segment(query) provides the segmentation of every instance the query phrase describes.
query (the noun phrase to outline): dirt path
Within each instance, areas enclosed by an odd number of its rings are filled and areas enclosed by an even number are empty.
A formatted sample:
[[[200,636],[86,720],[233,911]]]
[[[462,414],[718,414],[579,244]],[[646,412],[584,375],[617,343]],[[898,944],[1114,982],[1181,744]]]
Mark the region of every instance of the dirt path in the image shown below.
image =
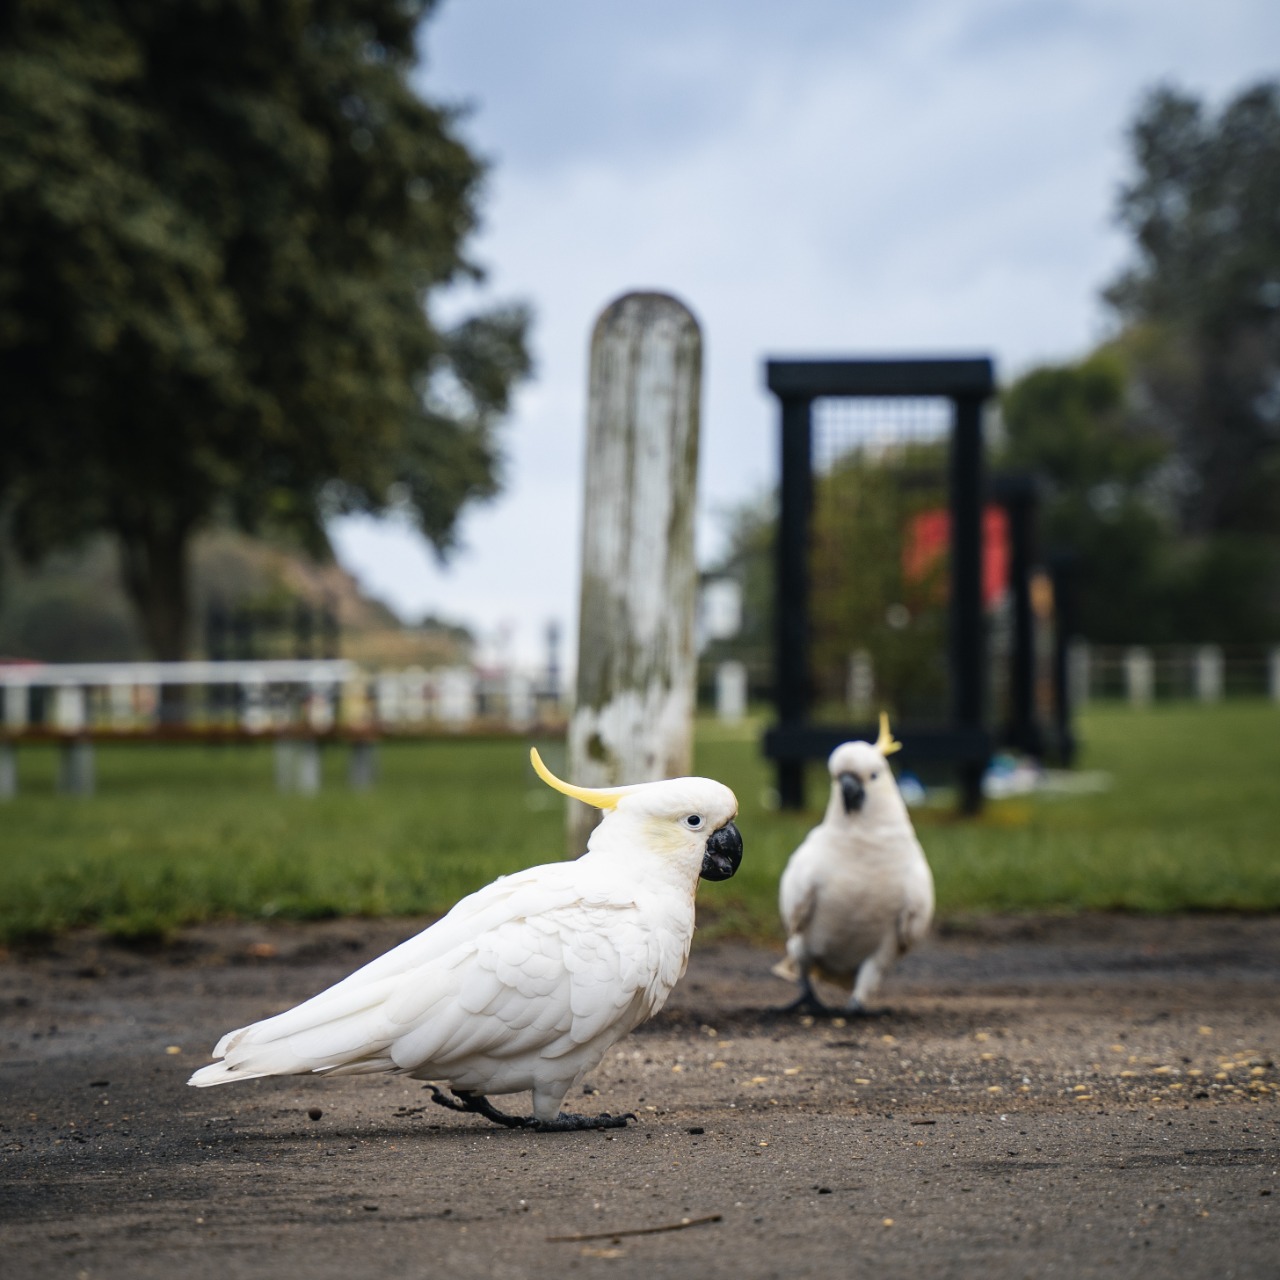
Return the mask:
[[[625,1132],[543,1136],[506,1131],[432,1107],[420,1086],[400,1080],[275,1080],[198,1092],[183,1083],[222,1031],[296,1002],[413,931],[408,922],[200,929],[151,958],[77,939],[50,953],[0,962],[0,1266],[7,1277],[300,1277],[821,1276],[1280,1276],[1279,918],[1085,919],[976,922],[935,939],[888,982],[889,1015],[848,1024],[770,1018],[765,1011],[789,998],[767,951],[738,945],[700,948],[667,1013],[605,1058],[582,1109],[635,1110],[641,1119]],[[716,1220],[652,1234],[627,1233],[706,1218]]]

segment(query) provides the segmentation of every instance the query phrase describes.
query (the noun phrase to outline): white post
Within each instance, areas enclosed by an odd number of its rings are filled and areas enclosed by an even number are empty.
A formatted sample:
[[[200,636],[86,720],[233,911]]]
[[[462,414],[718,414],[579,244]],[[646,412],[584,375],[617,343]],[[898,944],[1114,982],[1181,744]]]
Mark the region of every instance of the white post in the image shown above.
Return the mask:
[[[4,723],[6,729],[15,732],[23,730],[27,726],[29,717],[29,690],[26,684],[13,683],[4,688]]]
[[[305,704],[305,719],[307,727],[317,733],[325,733],[332,729],[334,722],[334,708],[337,691],[332,683],[324,680],[312,680]]]
[[[266,691],[265,680],[260,679],[246,679],[241,686],[243,699],[242,716],[242,725],[247,732],[254,734],[263,732],[269,727],[270,715],[266,703]]]
[[[1127,697],[1131,706],[1145,706],[1151,703],[1154,693],[1154,663],[1150,650],[1136,646],[1128,649],[1125,654],[1124,663]]]
[[[696,628],[697,632],[696,646],[699,653],[712,641],[729,639],[740,633],[742,622],[742,586],[736,579],[723,577],[704,581],[698,595]]]
[[[54,699],[54,724],[59,732],[70,734],[78,733],[84,729],[86,722],[86,698],[84,689],[76,685],[63,685],[56,688]]]
[[[716,716],[721,722],[734,723],[741,721],[746,714],[748,686],[746,665],[737,660],[728,660],[719,664],[716,674]]]
[[[848,663],[848,684],[847,699],[851,713],[858,718],[869,716],[872,712],[875,690],[874,668],[872,656],[869,651],[863,649],[850,653]]]
[[[438,674],[438,718],[443,722],[455,725],[469,724],[476,717],[477,685],[475,673],[468,667],[454,667],[441,670]]]
[[[1196,698],[1202,702],[1216,702],[1222,700],[1224,684],[1224,662],[1222,649],[1215,645],[1204,645],[1197,648],[1194,659],[1194,681]]]
[[[702,345],[698,323],[682,303],[663,293],[632,293],[615,300],[597,319],[591,343],[576,700],[568,732],[568,778],[577,785],[603,787],[687,774],[691,764],[696,668],[694,634],[697,578],[693,535],[698,443]],[[580,853],[600,814],[571,800],[568,824],[569,853]]]
[[[427,691],[429,680],[428,674],[424,668],[417,666],[406,668],[400,675],[400,714],[402,719],[413,724],[421,724],[428,719],[429,700]]]
[[[108,689],[109,721],[113,728],[121,729],[132,727],[134,719],[134,689],[127,677],[122,678],[116,677],[109,682]]]
[[[506,674],[506,685],[507,719],[509,726],[523,729],[533,722],[535,715],[535,705],[532,682],[527,675],[510,669]]]
[[[401,683],[399,675],[394,673],[384,673],[377,676],[375,682],[375,696],[376,716],[379,724],[394,726],[398,724],[401,718],[402,699],[401,694]]]

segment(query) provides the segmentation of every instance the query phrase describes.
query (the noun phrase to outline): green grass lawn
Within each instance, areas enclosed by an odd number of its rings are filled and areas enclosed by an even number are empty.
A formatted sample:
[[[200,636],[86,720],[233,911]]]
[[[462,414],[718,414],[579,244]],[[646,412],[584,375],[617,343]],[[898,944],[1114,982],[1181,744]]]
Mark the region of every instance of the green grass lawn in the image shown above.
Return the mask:
[[[86,800],[55,793],[53,749],[27,748],[20,753],[21,795],[0,807],[0,939],[14,941],[93,924],[121,936],[155,936],[184,923],[221,918],[438,913],[496,875],[563,855],[562,803],[533,778],[523,743],[468,742],[384,745],[378,786],[363,795],[345,790],[340,753],[326,760],[326,788],[315,798],[275,793],[270,748],[99,747],[97,795]],[[1158,912],[1194,909],[1273,910],[1280,908],[1280,708],[1262,702],[1208,707],[1172,705],[1141,711],[1097,706],[1081,718],[1082,768],[1111,773],[1114,785],[1102,794],[1021,798],[991,803],[980,820],[963,822],[941,807],[915,811],[920,835],[936,875],[940,913],[1106,909]],[[695,768],[737,790],[746,852],[736,879],[700,890],[704,933],[775,936],[777,879],[790,851],[816,819],[825,794],[820,770],[814,770],[808,814],[779,813],[767,807],[771,772],[758,755],[758,724],[733,730],[701,724]]]

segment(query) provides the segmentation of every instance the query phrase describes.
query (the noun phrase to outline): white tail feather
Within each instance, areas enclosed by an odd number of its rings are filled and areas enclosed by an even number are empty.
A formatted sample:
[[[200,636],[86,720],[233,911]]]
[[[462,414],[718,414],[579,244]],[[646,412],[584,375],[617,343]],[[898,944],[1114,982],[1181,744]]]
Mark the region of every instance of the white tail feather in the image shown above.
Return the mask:
[[[188,1084],[197,1087],[208,1087],[262,1077],[273,1073],[269,1071],[253,1071],[241,1065],[216,1062],[197,1071],[188,1079]]]

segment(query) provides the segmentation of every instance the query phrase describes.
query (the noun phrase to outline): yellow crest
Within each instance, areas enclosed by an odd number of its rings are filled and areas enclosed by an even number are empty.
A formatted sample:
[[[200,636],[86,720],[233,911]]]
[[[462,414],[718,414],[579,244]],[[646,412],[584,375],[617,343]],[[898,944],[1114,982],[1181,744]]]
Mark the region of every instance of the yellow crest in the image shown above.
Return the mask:
[[[542,760],[536,748],[531,748],[530,756],[532,765],[537,774],[547,785],[565,795],[602,810],[613,810],[621,798],[630,788],[626,787],[595,789],[579,787],[556,778]]]
[[[902,749],[902,744],[894,739],[890,729],[888,715],[882,711],[879,718],[879,735],[875,745],[876,750],[885,757]]]

